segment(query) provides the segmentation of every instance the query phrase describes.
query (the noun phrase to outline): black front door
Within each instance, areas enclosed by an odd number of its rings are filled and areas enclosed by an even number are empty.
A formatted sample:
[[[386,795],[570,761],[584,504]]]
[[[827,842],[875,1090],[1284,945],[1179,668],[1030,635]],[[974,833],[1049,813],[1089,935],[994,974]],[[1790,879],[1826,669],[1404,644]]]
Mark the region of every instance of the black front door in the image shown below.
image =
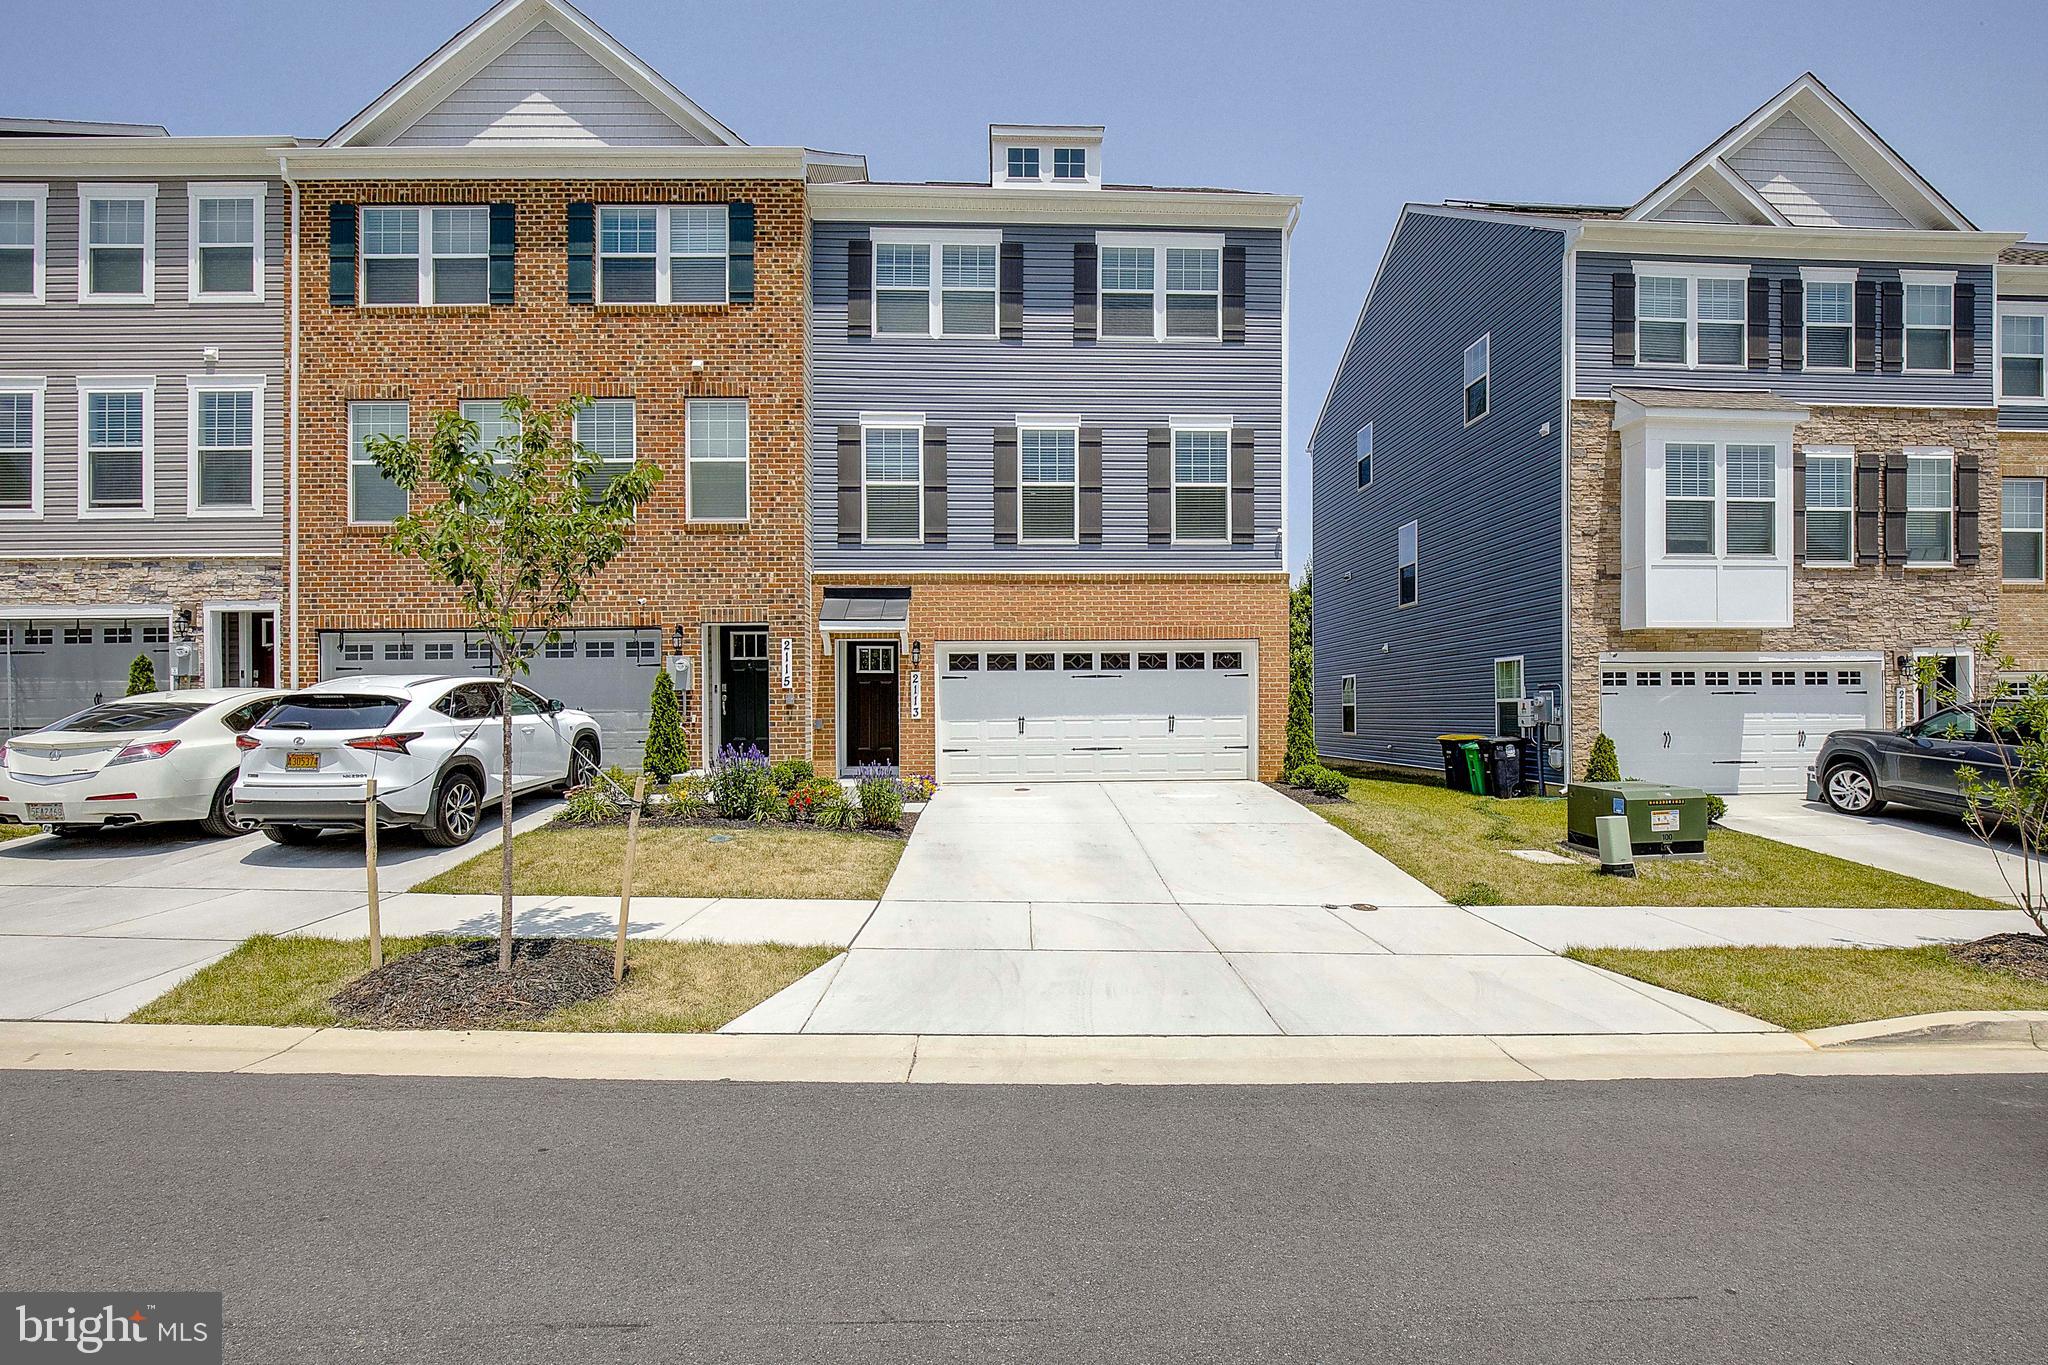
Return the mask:
[[[720,714],[721,744],[755,748],[766,755],[769,742],[769,671],[767,631],[758,629],[725,627],[721,641]]]
[[[846,647],[848,670],[846,689],[846,760],[853,767],[873,765],[895,767],[898,762],[898,646],[892,642],[850,642]]]

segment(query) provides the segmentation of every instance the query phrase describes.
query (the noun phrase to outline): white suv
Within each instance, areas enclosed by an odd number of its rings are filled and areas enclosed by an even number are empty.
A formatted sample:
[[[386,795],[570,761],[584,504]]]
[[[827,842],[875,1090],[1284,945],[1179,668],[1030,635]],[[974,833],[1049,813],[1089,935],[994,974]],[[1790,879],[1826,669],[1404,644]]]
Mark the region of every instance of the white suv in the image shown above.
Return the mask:
[[[366,780],[377,781],[379,825],[418,827],[430,843],[454,847],[472,838],[483,810],[498,799],[503,758],[498,682],[471,676],[352,677],[325,681],[285,697],[237,742],[244,752],[233,796],[238,817],[258,823],[267,836],[280,844],[310,844],[323,829],[363,827]],[[600,731],[593,718],[514,683],[510,707],[513,736],[511,787],[515,794],[577,782],[600,765]]]

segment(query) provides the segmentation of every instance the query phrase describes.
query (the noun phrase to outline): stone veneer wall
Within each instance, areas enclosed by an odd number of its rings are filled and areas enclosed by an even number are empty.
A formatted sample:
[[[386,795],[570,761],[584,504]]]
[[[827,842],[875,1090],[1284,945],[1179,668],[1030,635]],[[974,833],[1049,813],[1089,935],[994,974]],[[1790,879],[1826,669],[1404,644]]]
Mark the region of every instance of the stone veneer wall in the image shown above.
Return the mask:
[[[1782,630],[1623,630],[1621,626],[1621,440],[1613,427],[1614,403],[1606,400],[1574,400],[1571,412],[1569,583],[1572,754],[1581,763],[1600,724],[1600,655],[1607,651],[1763,651],[1854,650],[1883,652],[1886,721],[1894,721],[1893,688],[1901,682],[1895,659],[1919,647],[1961,644],[1957,623],[1969,617],[1979,630],[1997,626],[2001,607],[1998,554],[2000,439],[1990,410],[1815,406],[1796,434],[1799,445],[1842,445],[1879,453],[1922,444],[1976,453],[1980,461],[1980,563],[1967,568],[1925,570],[1886,566],[1795,570],[1793,627]]]
[[[282,570],[278,561],[261,559],[133,559],[62,558],[58,559],[0,559],[0,618],[5,618],[9,606],[32,606],[40,609],[119,605],[170,610],[175,634],[177,612],[189,611],[192,622],[190,638],[195,647],[180,678],[200,677],[202,658],[197,647],[204,622],[203,605],[209,601],[283,602]]]
[[[2048,584],[2004,584],[2000,587],[2000,620],[2007,650],[2021,669],[2048,670]],[[2048,477],[2048,432],[2005,432],[1999,434],[2001,476]],[[1997,521],[1991,521],[1994,536]]]

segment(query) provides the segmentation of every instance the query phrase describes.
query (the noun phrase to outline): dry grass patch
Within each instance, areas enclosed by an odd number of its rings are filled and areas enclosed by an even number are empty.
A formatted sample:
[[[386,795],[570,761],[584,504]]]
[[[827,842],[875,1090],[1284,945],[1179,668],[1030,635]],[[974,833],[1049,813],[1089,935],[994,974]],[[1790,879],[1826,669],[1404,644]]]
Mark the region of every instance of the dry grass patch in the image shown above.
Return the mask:
[[[905,839],[886,835],[742,825],[642,828],[636,859],[634,895],[696,897],[879,899],[905,846]],[[618,895],[620,888],[626,832],[621,827],[573,828],[549,827],[514,838],[515,890],[519,895]],[[411,889],[418,892],[496,894],[500,891],[500,853],[493,848]]]

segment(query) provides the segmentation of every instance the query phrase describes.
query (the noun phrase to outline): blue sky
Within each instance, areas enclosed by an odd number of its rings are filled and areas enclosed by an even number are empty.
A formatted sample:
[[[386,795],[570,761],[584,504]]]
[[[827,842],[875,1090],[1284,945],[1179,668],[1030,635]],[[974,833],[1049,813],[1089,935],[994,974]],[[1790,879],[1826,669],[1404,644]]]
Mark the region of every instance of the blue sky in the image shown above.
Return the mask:
[[[2048,4],[1914,3],[1585,3],[1416,5],[1031,0],[1030,4],[584,0],[588,14],[748,141],[865,152],[877,178],[973,178],[985,174],[986,124],[1007,121],[1106,123],[1105,166],[1114,180],[1268,189],[1305,197],[1294,257],[1291,568],[1309,552],[1304,442],[1400,204],[1453,197],[1625,202],[1635,198],[1804,69],[1812,69],[1982,227],[2048,233]],[[177,133],[328,134],[485,7],[486,0],[360,0],[350,5],[240,0],[15,4],[9,45],[40,59],[11,65],[0,114],[161,122]]]

